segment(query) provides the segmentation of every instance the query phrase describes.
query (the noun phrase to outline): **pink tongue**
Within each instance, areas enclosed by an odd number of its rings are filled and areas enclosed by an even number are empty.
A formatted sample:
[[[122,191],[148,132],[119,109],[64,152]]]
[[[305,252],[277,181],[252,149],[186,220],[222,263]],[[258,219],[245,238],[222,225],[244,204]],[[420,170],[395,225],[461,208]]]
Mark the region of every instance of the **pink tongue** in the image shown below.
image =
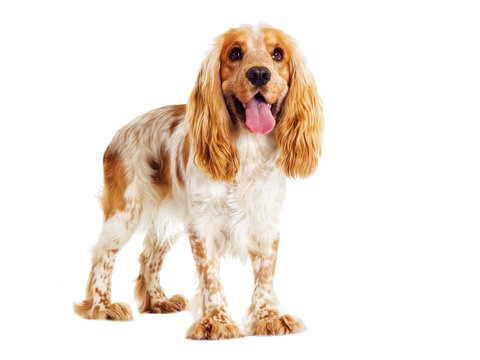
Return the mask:
[[[256,133],[262,134],[266,134],[274,128],[275,124],[275,120],[272,115],[270,110],[266,102],[259,100],[254,97],[251,101],[247,103],[245,111],[246,115],[246,124],[249,129]]]

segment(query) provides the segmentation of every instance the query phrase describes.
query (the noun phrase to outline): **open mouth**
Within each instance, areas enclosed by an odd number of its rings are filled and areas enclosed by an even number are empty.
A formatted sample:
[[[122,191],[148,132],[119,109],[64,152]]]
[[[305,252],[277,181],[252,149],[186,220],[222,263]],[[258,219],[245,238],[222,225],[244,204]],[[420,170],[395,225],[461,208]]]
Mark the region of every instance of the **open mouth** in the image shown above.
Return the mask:
[[[236,109],[242,120],[244,123],[246,120],[246,108],[247,104],[240,102],[234,95],[233,98]],[[267,104],[263,96],[259,93],[257,93],[253,98],[260,102],[266,103],[268,108],[273,116],[275,113],[277,106],[277,101],[273,104]]]
[[[235,97],[233,97],[234,103],[238,114],[246,126],[253,132],[259,134],[267,134],[275,127],[276,123],[274,116],[277,106],[277,102],[273,104],[268,104],[263,96],[259,92],[247,103],[242,103]]]

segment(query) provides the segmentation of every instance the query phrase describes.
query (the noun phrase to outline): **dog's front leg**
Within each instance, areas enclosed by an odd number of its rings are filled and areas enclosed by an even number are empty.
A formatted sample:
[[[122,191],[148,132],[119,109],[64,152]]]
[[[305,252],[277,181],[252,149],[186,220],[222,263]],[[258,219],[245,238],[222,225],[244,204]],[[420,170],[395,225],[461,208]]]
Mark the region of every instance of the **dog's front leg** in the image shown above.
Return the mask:
[[[195,260],[201,289],[202,301],[202,317],[191,326],[187,333],[187,338],[200,340],[207,339],[226,339],[239,337],[243,336],[238,326],[231,318],[228,310],[226,298],[220,281],[219,258],[214,241],[204,236],[199,232],[190,227],[189,232],[189,237],[193,255]]]
[[[289,315],[283,314],[273,289],[273,281],[275,270],[279,241],[278,236],[265,250],[259,251],[250,251],[250,257],[254,272],[255,286],[251,305],[248,312],[248,316],[247,331],[248,335],[281,335],[303,331],[305,327],[301,320],[293,316]]]

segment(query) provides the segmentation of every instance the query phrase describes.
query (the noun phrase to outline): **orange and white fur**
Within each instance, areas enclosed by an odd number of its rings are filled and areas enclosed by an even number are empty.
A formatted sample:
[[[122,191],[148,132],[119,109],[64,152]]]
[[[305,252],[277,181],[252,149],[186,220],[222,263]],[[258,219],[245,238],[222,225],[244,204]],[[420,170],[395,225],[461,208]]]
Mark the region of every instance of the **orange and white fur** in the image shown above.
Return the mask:
[[[74,306],[76,313],[89,319],[131,320],[132,314],[128,304],[111,302],[111,278],[115,259],[119,251],[137,229],[145,229],[146,235],[135,292],[140,313],[169,313],[186,309],[187,301],[182,295],[166,296],[159,283],[159,272],[166,254],[180,236],[188,234],[197,270],[199,282],[197,319],[187,332],[187,337],[194,339],[222,339],[244,336],[239,327],[231,318],[220,279],[219,261],[226,253],[243,260],[250,258],[254,271],[255,285],[245,330],[248,335],[277,335],[298,332],[304,329],[302,321],[282,311],[272,287],[279,242],[279,216],[284,198],[286,177],[307,177],[316,169],[321,150],[323,125],[322,104],[312,76],[293,39],[281,31],[265,26],[244,26],[228,31],[219,37],[203,62],[193,91],[186,105],[168,106],[153,110],[137,118],[117,132],[104,154],[104,191],[101,199],[105,220],[98,242],[93,249],[92,264],[85,301]]]

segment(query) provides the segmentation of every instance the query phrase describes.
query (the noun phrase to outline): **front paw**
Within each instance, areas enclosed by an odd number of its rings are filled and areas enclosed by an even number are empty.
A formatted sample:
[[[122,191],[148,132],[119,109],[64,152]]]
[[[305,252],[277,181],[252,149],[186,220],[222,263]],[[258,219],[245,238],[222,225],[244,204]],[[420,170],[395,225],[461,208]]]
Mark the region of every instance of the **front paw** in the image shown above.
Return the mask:
[[[188,300],[182,295],[175,295],[169,298],[163,300],[153,301],[152,300],[149,307],[145,308],[140,307],[139,311],[143,313],[156,313],[163,314],[179,312],[185,310],[187,307]]]
[[[236,323],[229,319],[221,320],[217,320],[209,316],[205,316],[193,324],[188,331],[186,337],[190,339],[199,340],[211,340],[228,339],[242,337],[244,336],[240,331],[239,327]]]
[[[293,316],[289,315],[275,315],[267,318],[259,319],[250,324],[248,328],[248,335],[261,336],[279,335],[283,335],[301,332],[307,329],[301,320]]]

